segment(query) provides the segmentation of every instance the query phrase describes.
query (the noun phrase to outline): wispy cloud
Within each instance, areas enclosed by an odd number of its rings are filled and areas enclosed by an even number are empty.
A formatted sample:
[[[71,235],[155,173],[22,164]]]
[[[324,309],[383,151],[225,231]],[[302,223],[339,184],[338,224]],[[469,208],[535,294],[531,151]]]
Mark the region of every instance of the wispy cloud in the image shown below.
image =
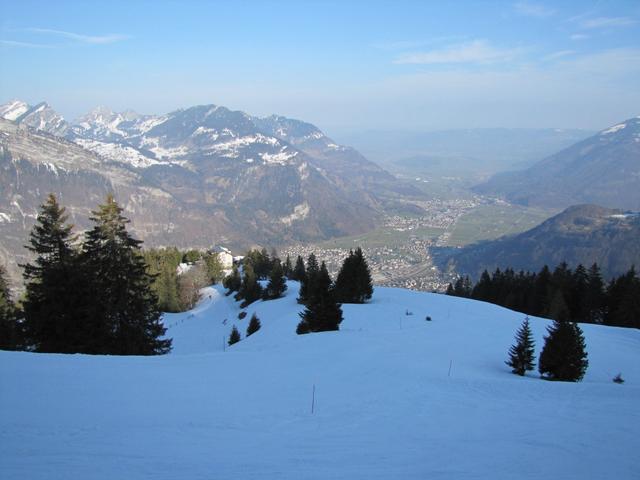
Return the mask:
[[[563,51],[558,51],[548,55],[543,58],[543,60],[548,60],[546,61],[554,60],[572,55],[576,53],[574,50],[561,50]]]
[[[516,12],[521,15],[539,18],[549,17],[555,14],[555,10],[547,6],[541,4],[528,2],[529,1],[521,1],[514,4],[513,7]]]
[[[54,48],[52,45],[42,44],[10,40],[0,40],[0,45],[7,47],[28,48]]]
[[[463,44],[453,45],[439,49],[422,52],[415,52],[403,54],[395,59],[393,63],[400,64],[485,64],[502,62],[511,60],[518,55],[521,51],[520,49],[504,49],[491,46],[486,40],[477,40]]]
[[[628,17],[598,17],[596,18],[586,19],[581,22],[581,26],[586,29],[610,28],[625,27],[633,25],[638,22],[632,18]]]
[[[90,35],[80,34],[72,32],[52,29],[36,28],[29,28],[24,31],[32,33],[56,36],[72,40],[76,42],[88,44],[109,44],[125,40],[130,38],[130,35],[117,34],[95,35]]]
[[[584,40],[589,38],[589,35],[579,33],[577,34],[572,34],[570,37],[571,40],[576,41]]]
[[[374,49],[389,51],[408,50],[423,47],[430,45],[434,45],[457,41],[463,41],[469,37],[455,35],[457,36],[450,35],[452,36],[443,36],[420,40],[381,41],[371,45]]]

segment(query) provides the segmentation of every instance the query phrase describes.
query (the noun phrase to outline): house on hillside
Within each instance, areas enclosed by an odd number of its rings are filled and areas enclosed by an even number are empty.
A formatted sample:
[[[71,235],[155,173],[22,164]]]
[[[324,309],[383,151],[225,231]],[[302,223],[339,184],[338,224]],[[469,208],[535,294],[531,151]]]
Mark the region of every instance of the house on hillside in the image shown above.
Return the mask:
[[[229,249],[225,247],[221,246],[214,246],[210,251],[210,253],[214,253],[218,255],[218,258],[221,264],[224,269],[231,269],[233,264],[234,258]]]

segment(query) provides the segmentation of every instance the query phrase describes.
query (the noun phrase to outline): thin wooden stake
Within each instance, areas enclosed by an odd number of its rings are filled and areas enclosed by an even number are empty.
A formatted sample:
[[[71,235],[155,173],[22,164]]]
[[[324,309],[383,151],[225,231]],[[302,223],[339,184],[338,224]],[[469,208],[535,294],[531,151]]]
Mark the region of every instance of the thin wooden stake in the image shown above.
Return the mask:
[[[313,385],[312,396],[311,413],[314,414],[315,406],[315,384]]]
[[[450,377],[452,365],[452,360],[450,360],[450,364],[448,373],[448,377]]]

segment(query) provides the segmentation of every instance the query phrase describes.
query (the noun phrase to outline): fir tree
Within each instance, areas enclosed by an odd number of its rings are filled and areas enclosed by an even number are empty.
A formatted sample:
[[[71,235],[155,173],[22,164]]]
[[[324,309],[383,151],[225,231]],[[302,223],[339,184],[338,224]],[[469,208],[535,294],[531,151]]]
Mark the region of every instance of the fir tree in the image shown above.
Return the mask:
[[[604,321],[605,313],[605,306],[606,302],[604,285],[599,266],[595,262],[590,268],[587,274],[587,281],[586,292],[584,300],[585,304],[586,316],[585,321],[592,323],[601,323]]]
[[[241,338],[240,334],[235,325],[234,325],[228,340],[228,345],[230,346],[234,344],[240,342]]]
[[[370,299],[373,293],[373,289],[370,271],[361,249],[358,247],[355,252],[350,251],[349,255],[344,261],[337,278],[335,287],[336,297],[339,302],[346,303],[363,303]]]
[[[237,292],[240,288],[242,283],[242,279],[240,275],[239,271],[236,265],[233,265],[231,274],[224,278],[223,282],[223,286],[228,289],[228,294],[233,292]]]
[[[27,249],[36,255],[34,262],[24,265],[24,275],[26,286],[26,295],[24,303],[25,326],[27,341],[35,351],[42,352],[75,353],[93,353],[88,343],[92,337],[93,304],[91,300],[92,286],[78,260],[78,254],[73,245],[72,225],[66,223],[68,218],[63,207],[59,205],[55,196],[51,193],[42,207],[30,235],[30,241]]]
[[[290,279],[302,282],[306,276],[306,271],[304,261],[302,257],[298,255],[295,266],[291,273]]]
[[[455,292],[452,283],[449,283],[445,292],[446,295],[451,296],[455,296]]]
[[[6,272],[3,266],[0,264],[0,349],[5,350],[17,350],[23,348],[23,337],[22,324],[19,320],[18,312],[12,300],[8,283],[6,279]]]
[[[582,331],[576,323],[556,320],[547,330],[548,334],[545,338],[545,343],[539,358],[539,371],[542,377],[552,380],[569,381],[578,381],[582,379],[588,366],[586,347]]]
[[[300,281],[300,287],[298,299],[297,298],[298,303],[305,304],[308,300],[315,290],[315,284],[319,269],[318,263],[315,255],[312,252],[307,259],[306,271],[304,277]]]
[[[268,284],[264,292],[264,298],[268,300],[280,298],[286,290],[287,286],[284,275],[282,267],[279,259],[276,259],[272,268]]]
[[[525,372],[534,369],[534,342],[532,333],[530,328],[528,316],[526,317],[516,334],[516,344],[511,346],[509,353],[509,360],[505,363],[511,367],[514,374],[524,376]]]
[[[291,259],[289,255],[287,255],[286,259],[282,267],[284,276],[288,279],[293,279],[291,278],[292,270],[292,266]]]
[[[335,299],[331,281],[325,263],[323,262],[314,280],[314,290],[309,295],[307,301],[305,310],[299,314],[301,319],[296,331],[299,334],[312,332],[331,331],[338,330],[342,319],[342,311],[341,306]]]
[[[95,302],[99,308],[97,313],[99,330],[96,335],[100,342],[97,348],[104,349],[103,353],[127,355],[151,355],[168,353],[171,348],[171,339],[161,339],[166,330],[162,325],[156,297],[151,287],[152,278],[147,272],[139,247],[142,242],[131,237],[125,228],[129,222],[122,214],[123,209],[117,204],[112,195],[108,195],[105,204],[99,206],[91,218],[95,225],[87,234],[83,249],[83,263],[91,274],[95,291]]]
[[[261,324],[259,319],[258,318],[254,312],[247,327],[246,336],[248,337],[259,330],[261,328]]]
[[[242,279],[242,283],[236,297],[237,300],[244,299],[243,308],[253,302],[260,299],[262,295],[262,288],[253,269],[252,263],[244,266],[244,273]]]

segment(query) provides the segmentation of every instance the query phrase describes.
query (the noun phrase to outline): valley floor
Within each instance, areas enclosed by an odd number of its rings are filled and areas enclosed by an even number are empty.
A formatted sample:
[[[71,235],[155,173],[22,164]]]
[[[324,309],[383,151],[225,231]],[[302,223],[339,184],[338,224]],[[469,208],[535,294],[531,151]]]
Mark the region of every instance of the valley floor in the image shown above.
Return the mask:
[[[284,299],[250,305],[246,319],[238,320],[239,306],[218,287],[207,288],[200,304],[191,312],[164,316],[169,336],[174,338],[174,353],[160,357],[120,357],[0,352],[0,477],[4,479],[358,479],[571,479],[640,478],[640,402],[640,331],[584,325],[590,365],[583,383],[546,383],[533,374],[523,378],[511,374],[504,361],[523,315],[492,305],[448,296],[378,287],[370,305],[343,305],[345,319],[340,331],[297,336],[297,284],[291,281]],[[243,334],[254,310],[262,321],[261,331],[229,348],[222,344],[235,323]],[[533,318],[532,325],[539,354],[547,321]],[[622,386],[610,381],[620,371],[627,382]],[[316,404],[311,412],[313,386]]]

